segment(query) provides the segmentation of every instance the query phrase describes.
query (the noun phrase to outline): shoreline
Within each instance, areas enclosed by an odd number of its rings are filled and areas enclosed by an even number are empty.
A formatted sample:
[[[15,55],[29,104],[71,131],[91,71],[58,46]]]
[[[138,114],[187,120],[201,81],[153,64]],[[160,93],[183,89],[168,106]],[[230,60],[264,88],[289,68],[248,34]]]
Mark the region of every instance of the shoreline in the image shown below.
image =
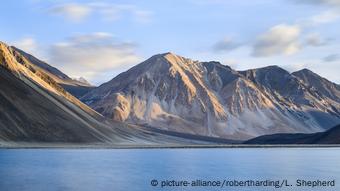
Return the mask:
[[[201,145],[88,145],[66,144],[49,144],[47,145],[37,144],[35,145],[0,145],[0,149],[91,149],[95,150],[106,149],[226,149],[249,148],[340,148],[340,144],[285,144],[263,145],[257,145],[237,144]]]

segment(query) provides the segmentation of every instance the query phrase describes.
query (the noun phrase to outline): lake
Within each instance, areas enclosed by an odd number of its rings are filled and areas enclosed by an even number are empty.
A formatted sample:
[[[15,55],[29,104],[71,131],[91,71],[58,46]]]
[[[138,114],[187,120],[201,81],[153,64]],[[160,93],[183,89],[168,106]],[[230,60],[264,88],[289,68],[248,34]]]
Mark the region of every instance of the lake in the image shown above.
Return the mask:
[[[102,191],[177,190],[301,190],[340,190],[340,148],[220,148],[218,149],[0,149],[0,191],[66,191],[70,190],[81,191]],[[297,186],[297,180],[304,181],[305,187]],[[325,184],[321,187],[310,187],[314,184]],[[275,185],[284,187],[275,189]],[[258,186],[248,186],[251,184],[258,184]]]

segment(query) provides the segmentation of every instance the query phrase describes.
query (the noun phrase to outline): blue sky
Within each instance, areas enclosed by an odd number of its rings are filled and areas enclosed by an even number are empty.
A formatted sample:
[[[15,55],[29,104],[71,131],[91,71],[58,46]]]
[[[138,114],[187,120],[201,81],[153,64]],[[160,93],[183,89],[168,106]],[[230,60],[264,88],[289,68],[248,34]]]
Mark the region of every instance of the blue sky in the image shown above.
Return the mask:
[[[303,68],[307,68],[335,82],[340,84],[340,46],[339,42],[340,16],[340,0],[227,0],[180,0],[158,1],[154,0],[144,1],[93,1],[61,0],[57,1],[47,0],[17,0],[2,2],[3,9],[0,13],[0,40],[29,52],[55,66],[72,77],[84,77],[94,84],[99,84],[109,80],[119,73],[155,54],[162,53],[170,51],[179,55],[202,61],[215,60],[239,70],[261,67],[269,65],[278,65],[292,72]]]

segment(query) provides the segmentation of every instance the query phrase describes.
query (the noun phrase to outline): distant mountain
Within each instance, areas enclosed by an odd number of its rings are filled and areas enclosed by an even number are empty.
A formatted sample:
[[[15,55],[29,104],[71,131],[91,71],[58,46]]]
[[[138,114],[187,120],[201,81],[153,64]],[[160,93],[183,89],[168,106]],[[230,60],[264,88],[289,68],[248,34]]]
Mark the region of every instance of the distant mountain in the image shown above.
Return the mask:
[[[238,72],[217,62],[203,62],[195,61],[170,53],[166,53],[154,56],[87,93],[80,99],[85,103],[100,113],[109,118],[135,124],[140,124],[171,131],[232,139],[246,139],[266,134],[281,133],[311,133],[325,130],[340,122],[340,102],[336,100],[340,96],[332,92],[328,95],[324,95],[322,91],[316,91],[317,87],[311,86],[298,77],[276,66]],[[331,88],[338,91],[339,85],[333,84],[337,88]],[[324,88],[329,90],[329,86]],[[322,87],[326,84],[322,83]]]
[[[301,70],[296,72],[291,73],[298,78],[305,84],[310,88],[318,92],[322,95],[325,96],[331,100],[332,100],[336,103],[334,104],[339,104],[340,100],[340,85],[333,83],[311,71],[307,69],[306,69]]]
[[[67,91],[73,95],[78,98],[82,96],[89,91],[95,87],[90,84],[84,78],[74,79],[71,78],[56,68],[51,66],[45,62],[40,60],[37,58],[17,48],[12,46],[11,49],[13,49],[13,53],[15,54],[19,54],[32,64],[31,68],[32,67],[38,68],[46,73],[55,81],[62,87]]]
[[[73,143],[106,144],[144,144],[170,142],[176,140],[156,133],[146,132],[119,122],[114,122],[105,118],[81,102],[66,91],[57,83],[63,80],[68,81],[69,79],[57,70],[45,65],[39,67],[31,62],[16,49],[0,42],[0,145],[5,144],[14,144],[22,142],[50,142]]]
[[[79,83],[82,83],[83,85],[92,86],[85,78],[81,77],[77,78],[73,78],[71,79]]]
[[[264,68],[254,69],[241,72],[244,76],[250,80],[270,99],[276,103],[276,106],[282,110],[286,110],[295,116],[299,116],[303,120],[304,120],[307,126],[314,127],[329,128],[339,123],[340,111],[339,113],[340,105],[339,95],[340,86],[330,82],[306,69],[291,74],[277,66],[269,66]]]
[[[340,144],[340,125],[338,125],[324,132],[309,134],[280,134],[266,135],[262,136],[246,141],[245,144]]]

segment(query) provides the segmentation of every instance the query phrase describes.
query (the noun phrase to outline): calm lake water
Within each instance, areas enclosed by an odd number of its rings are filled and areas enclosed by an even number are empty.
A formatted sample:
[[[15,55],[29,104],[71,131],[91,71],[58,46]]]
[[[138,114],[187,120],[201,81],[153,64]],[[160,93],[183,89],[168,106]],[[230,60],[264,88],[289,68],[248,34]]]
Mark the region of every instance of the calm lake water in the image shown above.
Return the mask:
[[[340,148],[248,148],[233,149],[135,149],[119,150],[101,149],[97,150],[83,149],[0,149],[0,191],[65,191],[69,190],[82,191],[102,191],[167,190],[287,190],[340,190]],[[276,188],[271,186],[261,187],[204,187],[200,186],[174,187],[161,187],[162,180],[177,181],[186,180],[190,182],[195,180],[212,181],[230,181],[263,180],[282,181],[287,180],[289,187]],[[335,180],[335,187],[296,187],[296,179],[311,180]],[[151,186],[151,180],[157,180],[157,186]]]

